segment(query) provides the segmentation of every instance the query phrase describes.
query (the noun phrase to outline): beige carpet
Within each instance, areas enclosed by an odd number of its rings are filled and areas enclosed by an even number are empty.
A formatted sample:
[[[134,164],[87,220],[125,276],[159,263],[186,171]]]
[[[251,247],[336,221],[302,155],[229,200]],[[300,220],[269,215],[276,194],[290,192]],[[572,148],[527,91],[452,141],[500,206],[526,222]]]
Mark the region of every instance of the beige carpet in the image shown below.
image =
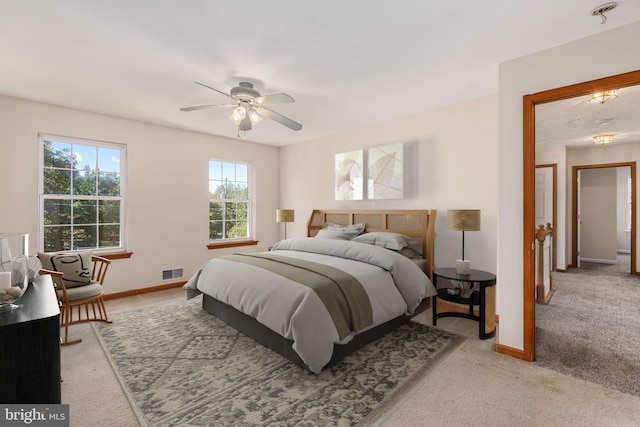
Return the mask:
[[[506,356],[495,353],[493,340],[477,340],[477,323],[466,319],[446,318],[438,320],[438,326],[469,337],[466,342],[431,371],[376,424],[383,427],[426,426],[552,426],[640,426],[640,398],[626,394],[609,390],[601,386],[583,381]],[[74,336],[83,336],[83,344],[62,348],[63,403],[70,403],[71,427],[133,427],[139,424],[90,326],[85,324],[72,327]],[[182,298],[182,290],[174,290],[107,301],[109,311],[135,308],[147,304]],[[419,320],[431,325],[429,310],[420,316]]]
[[[640,277],[630,275],[629,257],[620,257],[619,264],[600,264],[583,262],[581,268],[553,273],[555,293],[549,304],[536,304],[536,364],[569,375],[640,397],[640,299]]]

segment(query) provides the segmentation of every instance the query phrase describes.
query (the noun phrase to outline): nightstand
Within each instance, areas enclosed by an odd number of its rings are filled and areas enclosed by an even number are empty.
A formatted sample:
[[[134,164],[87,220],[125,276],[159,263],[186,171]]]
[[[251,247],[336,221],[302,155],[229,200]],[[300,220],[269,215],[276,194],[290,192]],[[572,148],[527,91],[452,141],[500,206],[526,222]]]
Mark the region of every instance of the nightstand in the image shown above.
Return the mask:
[[[480,270],[471,269],[469,275],[461,275],[456,273],[456,267],[435,269],[433,273],[433,283],[437,290],[437,295],[433,297],[433,325],[437,326],[437,319],[444,317],[459,317],[471,319],[479,322],[479,339],[487,339],[495,336],[496,332],[495,310],[496,302],[495,287],[497,278],[494,274]],[[449,287],[444,287],[444,282],[454,281],[468,283],[476,289],[466,298],[459,295],[453,295],[448,292]],[[438,310],[438,299],[443,300],[445,304],[441,304],[441,310]],[[439,280],[441,287],[437,288]]]

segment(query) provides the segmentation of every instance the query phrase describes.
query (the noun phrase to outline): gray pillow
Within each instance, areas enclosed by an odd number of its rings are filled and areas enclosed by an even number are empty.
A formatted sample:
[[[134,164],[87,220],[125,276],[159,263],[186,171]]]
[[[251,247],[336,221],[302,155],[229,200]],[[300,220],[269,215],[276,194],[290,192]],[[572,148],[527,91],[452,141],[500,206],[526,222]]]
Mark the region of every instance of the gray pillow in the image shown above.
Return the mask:
[[[401,234],[389,232],[373,232],[360,235],[353,239],[353,241],[374,245],[397,251],[399,251],[409,246],[408,236]]]
[[[359,223],[346,226],[330,222],[325,222],[325,229],[339,229],[353,231],[357,231],[357,235],[361,234],[364,232],[366,225],[365,223]]]
[[[316,238],[320,238],[340,240],[351,240],[355,237],[360,233],[357,231],[340,228],[336,228],[334,229],[330,228],[326,228],[318,231]]]
[[[420,254],[416,251],[410,247],[406,247],[396,252],[399,253],[399,254],[411,259],[418,258],[422,258]]]
[[[37,255],[40,260],[44,269],[60,272],[64,274],[63,279],[66,287],[70,288],[90,284],[91,282],[92,260],[91,260],[93,250],[70,253],[40,253],[39,251]]]

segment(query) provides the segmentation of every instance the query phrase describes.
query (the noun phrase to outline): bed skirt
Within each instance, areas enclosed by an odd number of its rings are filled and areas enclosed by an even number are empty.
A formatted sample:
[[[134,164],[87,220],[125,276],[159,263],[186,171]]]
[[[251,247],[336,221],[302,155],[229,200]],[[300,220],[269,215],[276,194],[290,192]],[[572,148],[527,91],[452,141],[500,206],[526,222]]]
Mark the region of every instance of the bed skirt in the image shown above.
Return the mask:
[[[202,308],[208,313],[217,317],[262,345],[271,349],[303,368],[308,369],[306,365],[292,348],[293,340],[287,339],[268,328],[253,318],[226,304],[208,295],[203,294]],[[402,315],[357,335],[352,340],[345,344],[334,344],[333,356],[329,362],[323,369],[340,360],[346,356],[409,321],[413,316]],[[414,315],[424,310],[428,305],[428,298],[419,306]]]

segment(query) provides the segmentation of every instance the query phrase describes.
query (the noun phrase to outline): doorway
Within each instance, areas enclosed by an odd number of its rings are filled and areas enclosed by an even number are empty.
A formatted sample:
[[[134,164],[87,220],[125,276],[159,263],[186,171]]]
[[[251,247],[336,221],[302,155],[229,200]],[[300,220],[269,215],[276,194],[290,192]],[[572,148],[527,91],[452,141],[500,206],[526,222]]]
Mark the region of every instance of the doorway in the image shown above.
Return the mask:
[[[535,121],[535,105],[581,96],[588,96],[591,92],[617,89],[640,84],[640,70],[614,76],[532,94],[523,97],[523,231],[523,345],[522,359],[530,361],[534,361],[535,356],[535,237],[534,233],[535,227],[535,147],[536,136]],[[631,251],[635,256],[636,238],[634,229],[631,236]],[[631,264],[636,264],[634,256]]]
[[[572,166],[572,212],[576,212],[572,216],[572,267],[579,268],[582,260],[604,263],[616,263],[618,249],[628,249],[631,255],[629,274],[636,274],[635,257],[635,245],[631,244],[635,239],[636,162],[626,162],[624,163],[587,165],[583,166]]]

